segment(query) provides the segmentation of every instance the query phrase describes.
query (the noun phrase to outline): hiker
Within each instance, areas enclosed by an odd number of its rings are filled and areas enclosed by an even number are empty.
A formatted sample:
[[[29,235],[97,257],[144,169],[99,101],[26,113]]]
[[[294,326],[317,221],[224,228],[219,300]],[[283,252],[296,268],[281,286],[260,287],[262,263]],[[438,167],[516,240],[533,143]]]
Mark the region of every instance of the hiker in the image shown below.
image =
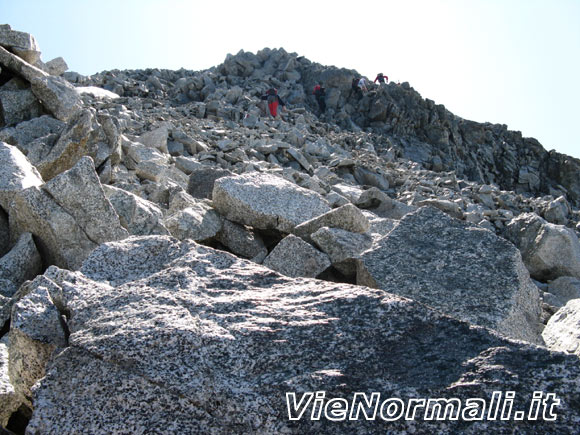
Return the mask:
[[[388,76],[384,76],[383,73],[378,73],[378,74],[375,79],[373,83],[376,83],[378,80],[379,82],[379,84],[383,84],[388,83]]]
[[[278,105],[282,106],[282,110],[286,109],[285,108],[285,104],[281,98],[279,97],[277,89],[273,88],[270,88],[265,95],[261,96],[261,100],[266,100],[268,105],[269,112],[272,117],[276,118],[278,113]]]
[[[368,90],[366,86],[366,81],[364,78],[360,78],[359,83],[358,81],[358,86],[362,93],[364,94],[368,92]]]
[[[314,94],[318,104],[321,113],[324,113],[326,108],[325,97],[325,89],[320,82],[314,87],[313,94]]]

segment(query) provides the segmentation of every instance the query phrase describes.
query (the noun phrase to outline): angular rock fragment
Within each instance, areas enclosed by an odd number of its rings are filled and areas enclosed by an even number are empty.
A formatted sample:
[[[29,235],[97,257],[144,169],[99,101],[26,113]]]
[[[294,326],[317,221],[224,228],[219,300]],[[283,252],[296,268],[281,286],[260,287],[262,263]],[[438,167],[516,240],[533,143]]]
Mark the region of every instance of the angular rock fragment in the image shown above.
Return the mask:
[[[221,432],[298,433],[377,432],[468,432],[573,432],[580,416],[576,404],[580,367],[576,357],[505,339],[482,328],[473,327],[410,301],[379,290],[302,278],[292,279],[255,264],[190,242],[180,243],[163,236],[146,236],[103,245],[85,262],[82,275],[63,275],[60,284],[71,315],[70,349],[53,356],[43,379],[34,386],[35,410],[27,429],[30,433],[79,432],[89,427],[98,432],[130,431]],[[325,398],[353,399],[354,392],[380,391],[379,405],[389,398],[458,398],[463,404],[468,397],[489,400],[498,387],[515,393],[513,409],[528,409],[533,391],[548,391],[558,397],[557,420],[445,420],[368,419],[331,421],[323,414],[314,424],[310,417],[312,406],[306,406],[306,417],[290,422],[285,393],[295,393],[296,405],[306,392],[325,391]]]
[[[129,236],[128,232],[121,226],[118,216],[110,202],[106,197],[90,157],[82,157],[74,167],[49,181],[43,186],[43,190],[49,193],[54,200],[70,214],[84,231],[89,239],[98,244],[114,240],[118,240]]]
[[[67,122],[77,113],[82,109],[82,100],[72,85],[70,85],[64,78],[53,76],[38,77],[31,80],[31,88],[33,93],[41,102],[44,107],[57,119]]]
[[[11,321],[9,354],[10,366],[10,377],[20,399],[30,407],[31,388],[34,383],[45,375],[45,367],[53,351],[57,348],[66,346],[66,338],[61,325],[60,314],[53,303],[47,288],[40,283],[33,291],[18,301],[13,308]]]
[[[74,168],[59,175],[41,188],[30,187],[19,192],[14,196],[9,217],[11,232],[14,238],[25,232],[31,232],[35,237],[43,259],[49,264],[54,264],[64,268],[77,269],[92,251],[101,243],[127,237],[128,233],[121,225],[118,216],[107,199],[89,158],[85,156]]]
[[[434,208],[424,207],[403,218],[397,227],[386,236],[378,241],[374,247],[362,254],[357,275],[357,283],[380,288],[419,301],[457,318],[496,330],[506,336],[535,343],[541,343],[540,330],[540,303],[538,289],[532,282],[517,249],[510,243],[490,232],[452,218]]]
[[[164,224],[171,234],[179,240],[189,239],[197,241],[204,241],[215,237],[221,231],[223,223],[222,219],[218,213],[205,203],[200,201],[196,204],[190,206],[180,211],[165,219]]]
[[[201,169],[195,170],[191,173],[188,184],[187,191],[192,197],[202,199],[211,199],[215,181],[220,178],[234,175],[231,171],[215,168],[203,168]]]
[[[3,280],[9,281],[13,286],[13,290],[9,292],[6,288],[0,288],[0,294],[7,297],[11,297],[18,288],[22,284],[27,280],[32,279],[42,272],[42,260],[30,233],[23,233],[19,238],[17,242],[7,254],[0,258],[0,281]]]
[[[309,236],[318,230],[323,227],[339,228],[350,232],[361,233],[368,231],[369,227],[369,223],[362,211],[352,204],[347,204],[303,223],[294,228],[293,233],[297,236],[309,241]]]
[[[38,45],[34,37],[28,33],[12,30],[10,25],[4,24],[0,26],[0,46],[9,49],[27,62],[33,64],[37,62],[40,58],[40,53]]]
[[[580,279],[580,242],[573,230],[564,226],[549,223],[533,213],[525,213],[511,220],[505,228],[504,235],[518,247],[521,252],[523,260],[532,277],[539,280],[555,279],[561,276],[571,276]]]
[[[580,299],[580,279],[572,277],[563,276],[556,279],[549,283],[548,288],[548,292],[552,294],[557,298],[559,303],[558,306],[562,306],[566,304],[569,300],[574,299]]]
[[[0,142],[0,177],[0,205],[7,213],[10,208],[10,204],[15,193],[32,186],[39,186],[43,184],[42,178],[37,170],[28,160],[15,146]]]
[[[113,186],[103,185],[105,195],[112,205],[119,217],[121,225],[132,235],[169,235],[169,232],[162,223],[163,217],[163,213],[158,206],[131,193]]]
[[[561,308],[551,317],[542,333],[543,338],[547,347],[551,350],[574,354],[580,357],[580,299],[572,299],[567,302],[565,306]]]
[[[225,219],[224,218],[223,226],[217,237],[218,241],[228,248],[234,253],[244,258],[250,259],[255,262],[261,263],[268,254],[267,250],[262,239],[248,228]]]
[[[322,227],[311,235],[313,242],[324,252],[328,255],[333,265],[342,273],[346,275],[353,275],[356,271],[356,265],[352,263],[341,265],[345,260],[356,258],[360,254],[370,248],[373,243],[373,239],[371,235],[367,234],[355,233],[338,228],[334,228]]]
[[[287,233],[291,232],[295,226],[329,211],[330,207],[320,195],[295,185],[281,178],[272,175],[259,173],[248,173],[240,176],[224,177],[216,180],[213,192],[213,204],[217,211],[229,220],[261,229],[274,229]]]
[[[43,110],[37,99],[30,89],[12,90],[5,90],[0,87],[0,127],[13,125],[43,115]]]
[[[300,238],[293,235],[289,235],[281,240],[264,260],[263,265],[287,276],[294,277],[315,277],[321,273],[331,265],[331,261],[327,255],[317,250],[311,245]]]

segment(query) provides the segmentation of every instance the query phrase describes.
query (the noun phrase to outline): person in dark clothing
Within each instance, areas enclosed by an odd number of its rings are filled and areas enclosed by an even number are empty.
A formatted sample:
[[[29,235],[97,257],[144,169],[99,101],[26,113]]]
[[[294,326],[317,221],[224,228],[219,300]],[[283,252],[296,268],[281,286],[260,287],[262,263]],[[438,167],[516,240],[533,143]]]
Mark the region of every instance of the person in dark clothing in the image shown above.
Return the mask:
[[[281,106],[283,111],[285,107],[285,103],[279,96],[276,88],[270,88],[265,95],[261,96],[261,100],[266,100],[268,105],[269,113],[276,119],[278,112],[278,107]]]
[[[376,83],[378,80],[380,84],[383,84],[388,83],[388,76],[384,76],[383,73],[379,73],[375,79],[373,83]]]
[[[313,94],[314,94],[318,104],[321,113],[324,113],[326,108],[325,97],[325,88],[319,83],[314,87]]]

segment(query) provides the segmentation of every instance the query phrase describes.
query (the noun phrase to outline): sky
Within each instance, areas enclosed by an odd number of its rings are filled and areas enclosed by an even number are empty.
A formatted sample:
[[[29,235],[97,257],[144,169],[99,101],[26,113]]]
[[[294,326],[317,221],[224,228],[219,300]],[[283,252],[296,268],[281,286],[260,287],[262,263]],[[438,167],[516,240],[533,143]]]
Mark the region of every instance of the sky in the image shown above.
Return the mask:
[[[0,22],[35,36],[45,62],[61,55],[73,71],[88,75],[104,70],[154,68],[202,70],[221,64],[228,53],[235,54],[241,50],[255,52],[266,47],[283,48],[318,63],[356,70],[372,80],[379,71],[396,81],[407,81],[424,97],[443,105],[457,116],[479,122],[506,124],[510,130],[521,131],[524,137],[535,137],[545,147],[580,159],[580,0],[413,0],[352,2],[297,0],[292,1],[212,0],[207,1],[161,0],[0,0]]]

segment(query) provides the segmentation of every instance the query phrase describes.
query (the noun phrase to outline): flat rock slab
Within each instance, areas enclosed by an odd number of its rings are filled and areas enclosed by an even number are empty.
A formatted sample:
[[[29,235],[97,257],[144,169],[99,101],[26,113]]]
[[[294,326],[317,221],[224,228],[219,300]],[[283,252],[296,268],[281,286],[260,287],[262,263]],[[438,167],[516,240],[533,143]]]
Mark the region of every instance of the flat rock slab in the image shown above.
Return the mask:
[[[218,433],[372,433],[511,432],[574,432],[580,420],[577,404],[580,369],[577,358],[503,338],[483,328],[477,328],[381,290],[303,278],[292,279],[223,252],[162,236],[147,236],[102,245],[85,263],[80,274],[51,268],[47,273],[60,287],[70,313],[70,347],[51,358],[46,376],[34,386],[34,413],[26,431],[30,433],[127,432]],[[385,420],[330,421],[323,415],[319,421],[311,421],[312,404],[301,420],[289,421],[286,393],[296,392],[298,402],[304,392],[325,391],[325,397],[352,399],[354,392],[378,392],[382,401],[391,398],[489,398],[494,390],[515,391],[514,409],[527,409],[534,390],[554,393],[560,401],[556,421],[471,421]]]
[[[351,204],[347,204],[330,211],[320,216],[316,217],[297,226],[293,232],[297,236],[309,241],[310,235],[323,227],[337,228],[356,233],[363,233],[369,230],[370,225],[368,219],[359,208]]]
[[[282,178],[273,175],[261,173],[248,173],[240,176],[224,177],[215,181],[213,193],[213,201],[215,209],[229,220],[261,229],[275,229],[289,234],[295,226],[330,211],[328,204],[320,195],[314,192],[300,187]]]
[[[374,247],[362,254],[357,274],[357,283],[380,288],[422,302],[447,314],[474,324],[492,328],[507,336],[540,344],[540,302],[537,287],[533,284],[517,250],[512,244],[488,231],[450,217],[442,212],[430,207],[424,207],[409,214],[386,236],[378,241]]]

